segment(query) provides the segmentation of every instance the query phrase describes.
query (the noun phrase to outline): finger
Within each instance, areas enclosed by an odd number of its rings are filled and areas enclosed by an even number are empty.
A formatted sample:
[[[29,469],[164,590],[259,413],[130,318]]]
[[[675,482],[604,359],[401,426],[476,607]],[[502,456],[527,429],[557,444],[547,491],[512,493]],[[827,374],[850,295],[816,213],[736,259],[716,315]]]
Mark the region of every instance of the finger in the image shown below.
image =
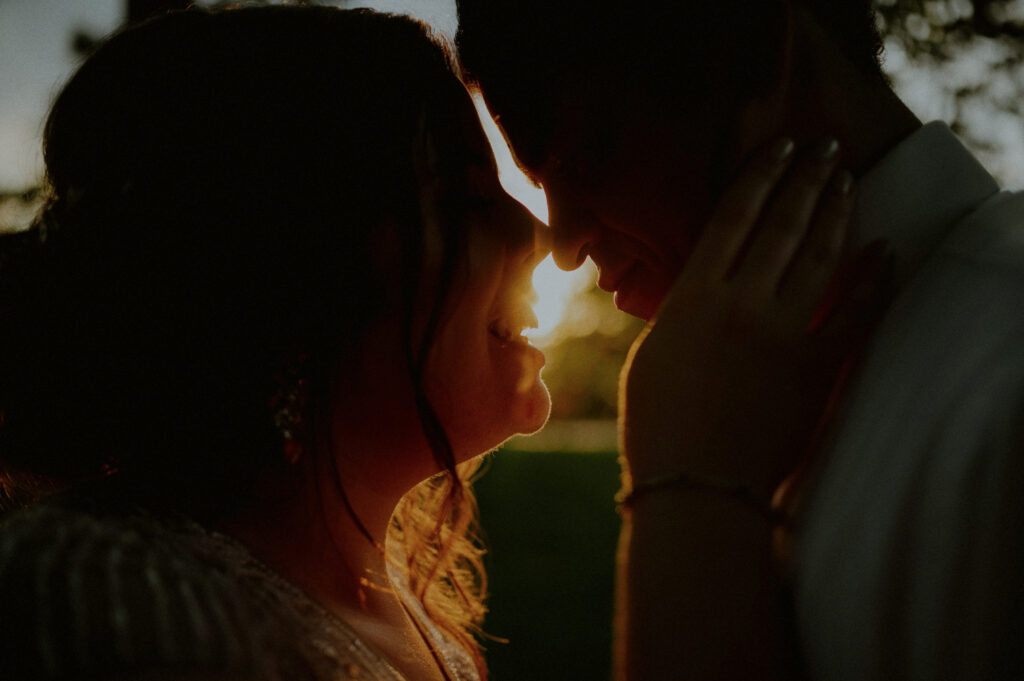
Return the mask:
[[[827,189],[822,196],[810,227],[792,263],[783,276],[778,293],[780,299],[791,301],[798,311],[809,314],[820,304],[829,284],[834,279],[846,249],[849,232],[849,223],[854,203],[853,176],[843,169],[834,175]]]
[[[746,254],[737,266],[736,279],[754,290],[775,294],[782,276],[802,242],[818,205],[819,199],[838,160],[839,146],[836,140],[828,139],[818,145],[798,163],[781,187],[762,219],[763,226],[753,237]]]
[[[729,188],[724,192],[694,249],[690,262],[692,271],[699,270],[704,274],[717,278],[725,278],[729,272],[780,179],[790,164],[795,146],[791,139],[784,138],[767,148],[759,151]]]

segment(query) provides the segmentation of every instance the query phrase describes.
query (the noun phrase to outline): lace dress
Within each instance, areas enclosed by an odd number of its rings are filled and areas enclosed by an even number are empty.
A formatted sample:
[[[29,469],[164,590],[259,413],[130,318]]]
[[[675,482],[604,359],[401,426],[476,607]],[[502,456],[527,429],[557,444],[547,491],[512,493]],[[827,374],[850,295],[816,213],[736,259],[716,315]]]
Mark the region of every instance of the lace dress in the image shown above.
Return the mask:
[[[42,503],[11,516],[0,527],[0,678],[44,679],[125,677],[160,670],[216,678],[270,681],[401,681],[405,679],[385,658],[364,644],[351,628],[232,539],[185,519],[167,521],[141,512],[104,516]],[[397,590],[452,681],[480,681],[468,654],[442,635],[399,580]]]

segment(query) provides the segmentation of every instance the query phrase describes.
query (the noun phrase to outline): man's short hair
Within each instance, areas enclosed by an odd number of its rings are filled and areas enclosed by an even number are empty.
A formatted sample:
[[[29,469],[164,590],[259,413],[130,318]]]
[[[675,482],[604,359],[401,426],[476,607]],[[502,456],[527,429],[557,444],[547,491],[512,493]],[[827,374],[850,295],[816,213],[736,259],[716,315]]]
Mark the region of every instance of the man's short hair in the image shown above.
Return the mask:
[[[769,57],[782,29],[784,0],[650,0],[634,3],[620,3],[618,10],[587,0],[458,0],[459,26],[456,42],[467,78],[481,86],[489,104],[508,134],[519,142],[516,152],[527,165],[540,161],[547,138],[552,134],[564,87],[573,81],[608,82],[608,97],[616,97],[616,88],[634,87],[682,112],[713,95],[741,101],[750,97],[769,79],[773,61]],[[831,32],[851,60],[864,69],[880,73],[881,42],[876,27],[871,0],[792,0],[811,11],[822,26]]]

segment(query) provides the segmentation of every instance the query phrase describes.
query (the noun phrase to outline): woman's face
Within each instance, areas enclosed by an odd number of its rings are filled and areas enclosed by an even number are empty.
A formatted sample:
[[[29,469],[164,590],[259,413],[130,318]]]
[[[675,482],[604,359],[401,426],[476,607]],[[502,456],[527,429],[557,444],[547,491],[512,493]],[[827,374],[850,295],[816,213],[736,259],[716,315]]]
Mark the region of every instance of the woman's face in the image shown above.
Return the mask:
[[[537,296],[532,287],[532,271],[546,252],[537,246],[536,230],[545,227],[500,187],[493,155],[468,96],[460,108],[462,139],[442,142],[427,132],[427,181],[423,183],[421,206],[428,217],[436,200],[445,194],[451,201],[450,213],[462,216],[466,231],[466,245],[457,269],[443,324],[438,329],[426,367],[423,386],[445,429],[459,461],[490,450],[514,434],[534,432],[544,425],[550,410],[550,398],[540,376],[545,357],[520,334],[537,323],[531,306]],[[444,164],[452,176],[432,183],[430,169],[445,153],[466,159]],[[431,257],[432,220],[427,217],[427,259]]]
[[[545,227],[500,187],[494,158],[468,95],[462,91],[455,110],[456,126],[450,110],[438,126],[425,119],[416,154],[420,210],[424,229],[420,276],[411,323],[412,347],[416,352],[438,300],[438,282],[444,272],[443,255],[448,248],[455,257],[451,288],[441,303],[439,322],[432,334],[422,378],[423,389],[449,439],[458,463],[490,450],[515,434],[534,432],[544,425],[550,410],[550,397],[540,378],[545,356],[521,335],[524,329],[534,326],[532,272],[546,252],[536,246],[536,229]],[[346,456],[358,458],[369,486],[395,485],[402,490],[438,471],[419,418],[405,352],[410,342],[398,284],[390,293],[389,309],[364,334],[356,363],[341,363],[337,377],[333,423],[335,443],[343,443]],[[400,282],[399,257],[401,230],[387,222],[381,226],[372,252],[386,281]],[[464,240],[442,238],[453,226],[463,227]],[[351,471],[354,461],[344,464]]]

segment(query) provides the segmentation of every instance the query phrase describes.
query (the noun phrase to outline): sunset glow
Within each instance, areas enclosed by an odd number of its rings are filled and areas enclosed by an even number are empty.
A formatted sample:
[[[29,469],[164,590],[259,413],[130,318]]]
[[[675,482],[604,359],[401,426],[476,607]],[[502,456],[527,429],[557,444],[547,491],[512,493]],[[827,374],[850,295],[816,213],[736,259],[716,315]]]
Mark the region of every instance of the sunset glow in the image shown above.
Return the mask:
[[[534,307],[539,323],[538,328],[527,332],[527,335],[535,345],[542,347],[553,342],[557,339],[556,329],[567,320],[567,310],[576,295],[590,286],[596,278],[596,270],[589,260],[578,270],[571,272],[566,272],[558,268],[549,254],[536,268],[533,278],[534,288],[538,291],[539,301]]]

